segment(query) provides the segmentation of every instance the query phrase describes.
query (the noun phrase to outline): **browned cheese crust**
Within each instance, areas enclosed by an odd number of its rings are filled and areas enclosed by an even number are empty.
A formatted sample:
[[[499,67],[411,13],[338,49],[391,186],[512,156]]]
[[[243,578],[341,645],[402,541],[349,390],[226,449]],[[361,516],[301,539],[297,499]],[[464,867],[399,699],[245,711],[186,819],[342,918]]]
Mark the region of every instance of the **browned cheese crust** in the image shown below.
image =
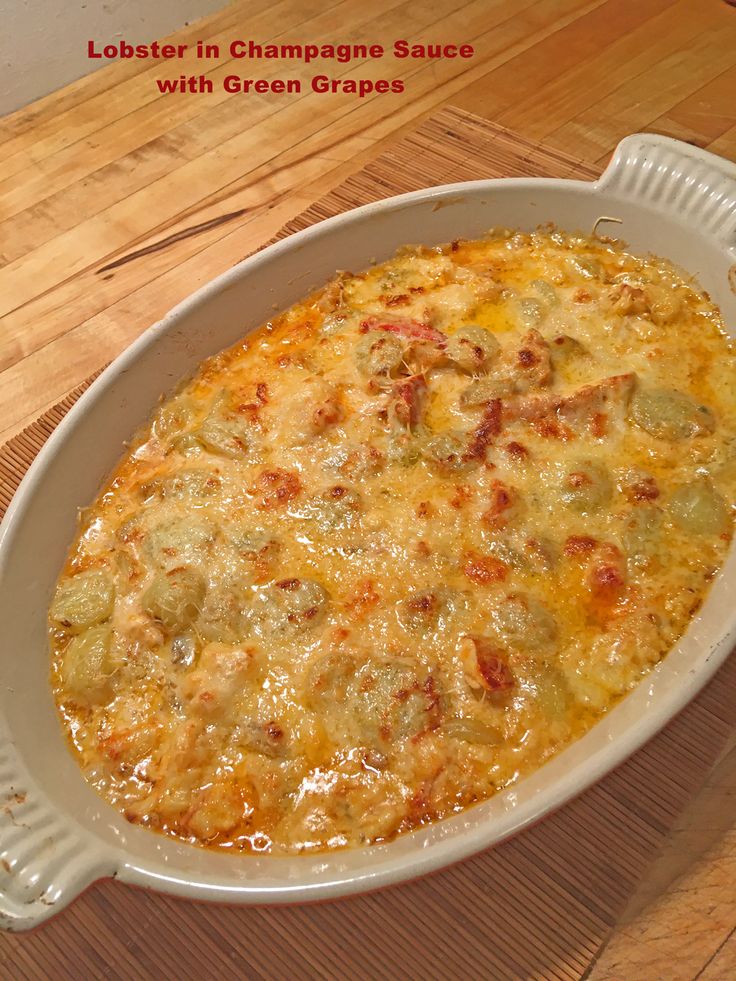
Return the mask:
[[[736,482],[734,357],[716,309],[704,294],[663,260],[632,256],[616,243],[546,231],[529,234],[496,231],[483,240],[409,249],[361,274],[345,273],[202,367],[155,411],[82,519],[51,606],[52,685],[64,724],[87,780],[130,820],[187,841],[235,851],[297,852],[376,843],[457,812],[508,787],[586,731],[658,662],[686,629],[729,549]]]

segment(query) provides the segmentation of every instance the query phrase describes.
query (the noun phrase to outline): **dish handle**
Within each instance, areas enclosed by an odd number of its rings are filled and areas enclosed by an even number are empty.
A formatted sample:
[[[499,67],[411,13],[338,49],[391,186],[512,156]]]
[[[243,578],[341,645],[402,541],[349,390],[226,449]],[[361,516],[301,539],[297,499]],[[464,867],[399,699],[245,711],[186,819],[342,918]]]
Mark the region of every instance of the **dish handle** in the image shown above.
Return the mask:
[[[79,826],[54,807],[28,777],[9,738],[0,751],[0,930],[22,931],[34,928],[61,910],[98,879],[112,876],[117,868],[114,854],[109,850],[104,851],[91,836],[86,836]]]
[[[674,208],[683,220],[708,233],[723,246],[736,251],[736,164],[685,142],[654,134],[642,133],[629,136],[619,143],[610,162],[595,185],[607,195],[641,203],[671,213]]]

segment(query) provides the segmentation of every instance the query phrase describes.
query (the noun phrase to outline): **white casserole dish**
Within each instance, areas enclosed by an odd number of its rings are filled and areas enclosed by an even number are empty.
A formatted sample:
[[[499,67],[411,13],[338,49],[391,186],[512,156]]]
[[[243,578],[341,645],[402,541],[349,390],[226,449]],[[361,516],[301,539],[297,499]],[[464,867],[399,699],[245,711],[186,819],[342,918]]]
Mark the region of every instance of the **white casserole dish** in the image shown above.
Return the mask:
[[[273,315],[274,304],[284,309],[341,268],[360,269],[408,242],[436,243],[459,237],[477,237],[494,224],[529,229],[549,220],[566,229],[590,230],[600,215],[618,216],[624,223],[604,229],[624,238],[635,251],[649,251],[673,260],[694,275],[722,309],[726,322],[736,329],[736,166],[683,143],[648,134],[625,138],[603,176],[596,183],[539,179],[490,180],[433,188],[369,205],[314,226],[249,258],[196,293],[149,330],[110,366],[62,421],[27,474],[0,528],[0,619],[4,632],[0,666],[0,926],[16,930],[31,928],[66,905],[94,880],[107,876],[193,898],[244,903],[283,903],[342,896],[413,878],[475,853],[526,827],[597,780],[648,740],[696,694],[727,656],[736,640],[736,553],[734,549],[685,637],[649,677],[588,734],[515,788],[451,818],[386,845],[303,857],[233,856],[197,849],[131,825],[87,785],[66,745],[48,682],[47,610],[56,577],[74,532],[77,508],[89,502],[120,455],[123,441],[146,419],[159,398],[205,359]]]

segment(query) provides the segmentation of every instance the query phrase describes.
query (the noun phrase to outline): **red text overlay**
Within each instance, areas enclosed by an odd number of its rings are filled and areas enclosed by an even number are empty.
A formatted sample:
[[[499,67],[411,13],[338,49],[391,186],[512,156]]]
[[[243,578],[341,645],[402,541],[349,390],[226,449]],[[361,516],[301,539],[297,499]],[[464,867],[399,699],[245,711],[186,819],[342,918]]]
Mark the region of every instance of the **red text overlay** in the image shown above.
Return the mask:
[[[388,48],[380,44],[282,44],[262,43],[244,39],[235,39],[224,45],[203,41],[187,44],[162,43],[136,44],[124,40],[106,44],[91,40],[87,42],[87,56],[93,60],[143,60],[169,62],[183,61],[244,62],[290,62],[306,66],[321,62],[340,66],[365,65],[381,59],[414,63],[421,61],[466,60],[475,56],[474,47],[468,43],[413,43],[399,38]],[[161,94],[183,93],[211,93],[218,89],[229,94],[299,94],[304,92],[349,94],[362,98],[375,94],[401,93],[405,91],[405,81],[399,78],[354,77],[352,71],[328,73],[328,64],[324,64],[324,72],[306,78],[297,70],[291,78],[278,76],[248,77],[235,72],[224,75],[208,71],[191,74],[184,73],[154,80]]]

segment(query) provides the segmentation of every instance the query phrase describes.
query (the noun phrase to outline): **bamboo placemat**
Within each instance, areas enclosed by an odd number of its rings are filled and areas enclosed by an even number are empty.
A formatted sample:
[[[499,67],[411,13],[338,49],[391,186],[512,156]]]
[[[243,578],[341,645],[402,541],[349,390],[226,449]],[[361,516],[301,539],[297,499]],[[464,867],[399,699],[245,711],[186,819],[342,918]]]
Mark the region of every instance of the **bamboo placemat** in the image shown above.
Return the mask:
[[[578,981],[588,975],[597,956],[687,803],[699,792],[736,727],[736,659],[731,659],[704,691],[677,719],[635,756],[584,795],[524,834],[489,852],[426,879],[379,893],[324,905],[283,908],[243,908],[194,904],[106,882],[97,884],[66,911],[31,935],[0,938],[0,976],[43,978],[321,978],[556,979]],[[494,176],[596,177],[593,169],[459,110],[445,109],[284,227],[278,238],[354,206],[426,185]],[[0,513],[4,510],[29,463],[91,378],[0,450]]]

